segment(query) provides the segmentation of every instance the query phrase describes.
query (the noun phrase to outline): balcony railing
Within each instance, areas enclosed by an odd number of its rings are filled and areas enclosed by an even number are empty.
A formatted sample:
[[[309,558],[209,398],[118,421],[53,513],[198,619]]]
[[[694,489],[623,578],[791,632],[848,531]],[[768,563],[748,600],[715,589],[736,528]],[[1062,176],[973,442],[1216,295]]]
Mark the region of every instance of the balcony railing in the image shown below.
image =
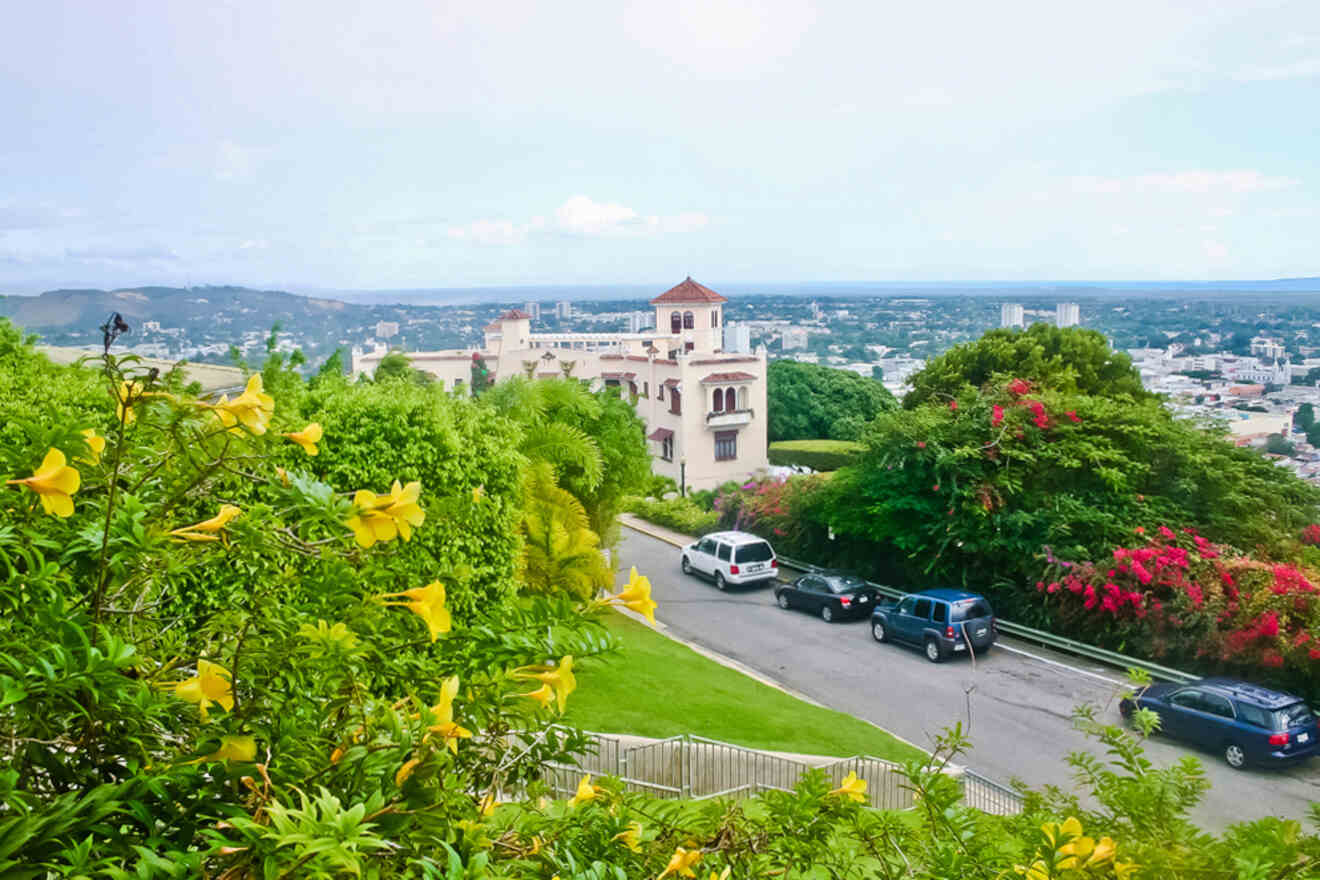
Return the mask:
[[[706,418],[707,428],[714,428],[747,425],[754,416],[754,410],[749,408],[728,411],[710,412]]]

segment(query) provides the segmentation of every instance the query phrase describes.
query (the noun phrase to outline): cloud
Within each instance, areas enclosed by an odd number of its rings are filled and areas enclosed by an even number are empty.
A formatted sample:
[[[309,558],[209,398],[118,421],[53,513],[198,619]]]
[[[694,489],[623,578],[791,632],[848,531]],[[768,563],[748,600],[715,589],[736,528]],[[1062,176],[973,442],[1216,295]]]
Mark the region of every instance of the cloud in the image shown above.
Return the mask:
[[[649,236],[664,233],[684,233],[700,229],[709,224],[709,216],[700,212],[686,212],[671,216],[641,215],[636,210],[617,203],[595,201],[584,195],[575,195],[566,200],[554,213],[554,226],[562,233],[583,237],[626,237]]]
[[[481,219],[462,226],[450,226],[446,232],[449,238],[461,241],[468,241],[482,245],[507,245],[519,243],[525,239],[527,231],[527,225],[518,225],[506,220]]]
[[[1187,170],[1168,173],[1158,173],[1112,178],[1085,176],[1071,178],[1071,187],[1074,192],[1090,194],[1211,193],[1233,193],[1237,194],[1275,191],[1295,187],[1301,182],[1294,178],[1271,176],[1257,170],[1231,170],[1225,171]]]

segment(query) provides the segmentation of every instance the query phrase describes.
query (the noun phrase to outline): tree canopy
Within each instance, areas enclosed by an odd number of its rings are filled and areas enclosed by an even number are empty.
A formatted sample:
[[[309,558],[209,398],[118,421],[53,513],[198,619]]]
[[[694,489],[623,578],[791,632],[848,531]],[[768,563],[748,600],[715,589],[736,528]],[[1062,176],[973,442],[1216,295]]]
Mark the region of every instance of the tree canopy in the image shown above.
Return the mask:
[[[945,403],[970,389],[979,389],[998,376],[1023,379],[1043,384],[1057,391],[1110,397],[1125,395],[1135,400],[1144,400],[1154,396],[1143,388],[1139,374],[1127,354],[1111,350],[1104,336],[1097,331],[1080,328],[1059,328],[1045,324],[1034,324],[1024,331],[1007,328],[991,330],[978,340],[957,346],[929,361],[924,369],[912,377],[912,390],[905,395],[903,405],[909,409],[931,401]]]
[[[777,360],[770,364],[768,370],[768,441],[819,439],[856,440],[865,424],[881,412],[896,408],[898,402],[879,381],[847,371],[788,360]]]

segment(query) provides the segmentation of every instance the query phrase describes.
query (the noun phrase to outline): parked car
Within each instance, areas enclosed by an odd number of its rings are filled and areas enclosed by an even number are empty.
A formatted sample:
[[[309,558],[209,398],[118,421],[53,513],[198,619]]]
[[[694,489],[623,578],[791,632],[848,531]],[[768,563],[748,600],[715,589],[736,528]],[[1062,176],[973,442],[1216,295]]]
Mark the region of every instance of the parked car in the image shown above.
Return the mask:
[[[718,589],[723,590],[729,585],[746,585],[774,580],[778,571],[778,562],[770,544],[755,534],[737,531],[724,531],[704,536],[694,543],[683,547],[681,553],[681,567],[684,574],[696,574],[711,578]]]
[[[928,660],[938,663],[956,654],[985,654],[998,636],[991,603],[980,595],[953,589],[931,589],[918,593],[906,595],[896,602],[879,604],[873,609],[871,623],[873,636],[877,642],[900,641],[922,646]]]
[[[1159,732],[1220,753],[1230,766],[1240,769],[1248,765],[1283,765],[1308,759],[1320,749],[1320,727],[1313,712],[1299,697],[1235,679],[1215,677],[1202,679],[1186,685],[1163,683],[1148,686],[1134,698],[1126,698],[1120,702],[1120,711],[1124,718],[1130,718],[1137,707],[1154,710],[1160,718]]]
[[[821,616],[827,623],[839,619],[867,616],[877,600],[878,592],[857,575],[840,570],[819,570],[803,576],[790,583],[783,584],[775,588],[775,600],[782,609],[801,608]]]

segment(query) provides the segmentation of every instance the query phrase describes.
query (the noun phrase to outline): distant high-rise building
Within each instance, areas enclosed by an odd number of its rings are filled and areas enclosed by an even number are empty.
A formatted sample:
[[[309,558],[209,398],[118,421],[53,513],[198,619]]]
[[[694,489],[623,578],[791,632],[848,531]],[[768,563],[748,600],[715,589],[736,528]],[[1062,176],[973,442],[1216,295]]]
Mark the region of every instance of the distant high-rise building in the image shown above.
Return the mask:
[[[533,320],[540,320],[541,316],[541,305],[539,302],[529,301],[525,304],[524,311],[530,315]]]
[[[379,339],[388,339],[398,334],[399,330],[399,325],[397,322],[379,321],[375,328],[375,337]]]
[[[782,347],[785,351],[796,349],[805,349],[808,345],[808,334],[806,328],[790,328],[783,331]]]
[[[1281,339],[1259,336],[1251,339],[1250,346],[1251,354],[1269,360],[1278,360],[1286,357],[1286,349]]]
[[[573,312],[571,301],[558,301],[555,306],[555,314],[558,319],[563,320],[571,319]]]
[[[1062,328],[1076,326],[1080,324],[1080,312],[1078,303],[1059,303],[1056,307],[1056,326]]]
[[[654,327],[654,314],[647,312],[637,311],[629,314],[627,319],[628,333],[638,333],[650,327]]]
[[[1019,328],[1024,327],[1024,312],[1022,304],[1012,303],[1006,303],[1001,306],[1001,327],[1006,328],[1014,327]]]
[[[728,353],[751,353],[750,334],[750,328],[744,324],[726,323],[723,329],[723,352]]]

